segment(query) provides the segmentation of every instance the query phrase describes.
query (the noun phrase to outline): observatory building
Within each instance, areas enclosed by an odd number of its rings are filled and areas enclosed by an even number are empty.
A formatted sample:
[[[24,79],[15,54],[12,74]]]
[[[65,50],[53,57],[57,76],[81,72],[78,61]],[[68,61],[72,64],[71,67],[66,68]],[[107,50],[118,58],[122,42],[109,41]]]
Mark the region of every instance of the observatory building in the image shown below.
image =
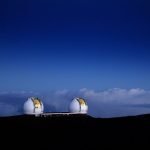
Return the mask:
[[[33,97],[29,98],[28,99],[24,104],[24,109],[23,107],[24,111],[24,114],[33,115],[37,115],[42,114],[44,110],[44,106],[41,100],[37,98]]]
[[[39,98],[31,97],[32,98],[28,98],[28,99],[24,104],[24,114],[30,115],[41,116],[48,117],[46,116],[65,115],[82,114],[87,114],[88,112],[88,106],[86,102],[83,98],[74,98],[71,103],[70,103],[68,112],[43,112],[44,110],[44,106],[42,102]]]
[[[71,103],[69,107],[69,111],[70,113],[74,113],[87,114],[88,110],[88,106],[85,100],[81,98],[74,98]]]

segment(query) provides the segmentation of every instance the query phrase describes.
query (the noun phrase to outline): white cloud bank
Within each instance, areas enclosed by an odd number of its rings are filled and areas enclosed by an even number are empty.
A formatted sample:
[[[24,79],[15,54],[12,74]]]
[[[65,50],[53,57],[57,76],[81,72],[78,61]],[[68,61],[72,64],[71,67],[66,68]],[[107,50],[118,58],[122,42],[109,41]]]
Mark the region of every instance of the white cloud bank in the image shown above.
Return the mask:
[[[0,92],[0,115],[12,115],[20,113],[22,113],[22,109],[21,108],[24,102],[30,96],[37,96],[42,99],[45,107],[45,111],[52,111],[50,112],[59,111],[68,111],[68,107],[70,103],[71,100],[75,97],[82,97],[86,99],[89,106],[89,115],[91,115],[95,117],[111,117],[126,116],[142,114],[150,113],[150,91],[138,88],[128,89],[124,89],[116,88],[100,91],[98,91],[84,88],[77,91],[63,90],[47,92],[48,93],[43,93],[25,92],[27,91],[21,92],[11,92],[13,93],[5,92]]]
[[[114,117],[132,115],[136,115],[146,113],[150,113],[150,91],[138,88],[132,89],[122,89],[118,88],[110,89],[102,91],[97,91],[91,90],[84,88],[85,89],[81,89],[80,92],[83,97],[87,99],[90,107],[89,113],[97,117]]]
[[[84,97],[85,97],[96,102],[110,103],[114,102],[112,103],[130,104],[135,104],[150,102],[148,98],[150,98],[150,91],[146,91],[142,89],[136,88],[138,89],[132,89],[126,90],[128,89],[122,89],[118,88],[110,89],[103,91],[99,91],[89,90],[85,88],[80,90],[80,93],[82,93]]]

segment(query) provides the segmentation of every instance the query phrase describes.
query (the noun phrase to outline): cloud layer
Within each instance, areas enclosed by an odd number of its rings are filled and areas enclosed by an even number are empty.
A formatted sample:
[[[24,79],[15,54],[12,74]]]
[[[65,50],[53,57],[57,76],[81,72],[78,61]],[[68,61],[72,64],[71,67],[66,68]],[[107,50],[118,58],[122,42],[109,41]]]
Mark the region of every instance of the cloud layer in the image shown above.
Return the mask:
[[[88,101],[90,107],[89,112],[92,115],[98,117],[116,117],[121,116],[136,115],[146,113],[150,113],[150,108],[148,107],[150,103],[150,91],[145,91],[147,90],[137,88],[135,89],[123,89],[117,88],[100,91],[89,90],[85,88],[83,89],[81,89],[80,92],[81,92],[83,97],[85,97]]]
[[[41,98],[43,101],[45,108],[45,112],[64,112],[68,111],[68,108],[71,101],[74,97],[82,97],[86,99],[89,107],[89,115],[91,115],[95,117],[111,117],[126,116],[150,113],[150,91],[138,88],[130,89],[124,89],[116,88],[100,91],[98,91],[84,88],[77,91],[64,90],[56,91],[52,91],[45,93],[25,92],[27,91],[15,92],[0,92],[0,116],[6,116],[22,114],[23,113],[22,106],[23,108],[23,104],[27,99],[27,98],[31,96],[35,96]]]

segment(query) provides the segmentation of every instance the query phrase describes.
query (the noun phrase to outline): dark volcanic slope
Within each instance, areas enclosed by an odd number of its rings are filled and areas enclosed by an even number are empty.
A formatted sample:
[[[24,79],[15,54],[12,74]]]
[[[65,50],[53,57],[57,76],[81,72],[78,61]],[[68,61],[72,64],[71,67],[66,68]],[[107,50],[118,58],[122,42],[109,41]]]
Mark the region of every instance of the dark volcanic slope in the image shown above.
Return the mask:
[[[17,141],[13,144],[17,145],[17,143],[22,143],[22,145],[25,141],[29,141],[23,146],[32,145],[39,148],[45,149],[49,148],[53,146],[56,148],[66,149],[79,148],[87,148],[91,147],[91,149],[99,149],[103,147],[103,149],[110,147],[114,148],[117,147],[122,148],[126,147],[131,148],[131,146],[135,147],[139,147],[143,148],[146,145],[150,143],[150,115],[144,115],[132,117],[128,117],[107,119],[99,119],[93,118],[89,116],[83,115],[74,115],[70,116],[61,116],[45,117],[23,116],[6,117],[0,118],[0,123],[1,135],[3,142],[14,140]],[[68,146],[72,144],[72,147]]]

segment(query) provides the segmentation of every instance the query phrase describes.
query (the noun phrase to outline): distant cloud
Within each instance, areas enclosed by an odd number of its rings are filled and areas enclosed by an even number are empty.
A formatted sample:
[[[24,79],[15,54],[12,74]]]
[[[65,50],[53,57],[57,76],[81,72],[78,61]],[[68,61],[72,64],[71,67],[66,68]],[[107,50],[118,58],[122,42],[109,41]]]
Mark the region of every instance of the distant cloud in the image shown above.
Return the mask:
[[[132,89],[125,89],[115,88],[102,91],[98,91],[90,90],[85,88],[80,90],[81,95],[87,99],[91,109],[89,111],[90,114],[97,117],[113,117],[131,115],[135,115],[145,113],[150,113],[150,107],[146,107],[146,106],[150,106],[150,91],[147,91],[143,89],[138,88]]]
[[[43,100],[45,105],[52,105],[50,106],[54,108],[52,109],[48,109],[48,111],[62,112],[66,111],[64,112],[68,111],[68,109],[70,102],[71,101],[74,96],[75,98],[75,96],[77,92],[75,92],[67,90],[60,90],[56,91],[51,91],[48,93],[41,94],[43,95]]]
[[[29,91],[30,92],[25,91],[21,91],[17,92],[18,91],[13,91],[9,92],[5,91],[4,92],[0,92],[0,116],[9,116],[21,114],[23,113],[23,105],[25,101],[26,101],[28,97],[33,95],[34,96],[38,96],[39,94]]]
[[[131,104],[131,103],[135,104],[136,103],[141,103],[150,102],[149,100],[150,96],[150,91],[146,91],[142,89],[136,88],[138,89],[132,89],[126,90],[128,89],[122,89],[118,88],[110,89],[102,91],[97,91],[91,90],[84,88],[85,89],[81,89],[80,91],[84,96],[85,97],[89,99],[93,99],[95,101],[99,101],[105,103],[112,102],[124,104],[125,103]]]
[[[19,111],[17,106],[14,105],[1,102],[0,105],[0,115],[3,116],[7,116],[16,115],[18,112]]]
[[[71,101],[74,97],[82,97],[86,99],[89,106],[89,115],[91,115],[95,117],[116,117],[121,116],[136,115],[146,113],[150,113],[150,91],[138,88],[128,89],[124,89],[116,88],[100,91],[93,90],[85,88],[84,88],[77,91],[72,91],[65,89],[64,90],[52,91],[45,93],[40,93],[29,91],[28,93],[27,91],[15,92],[16,91],[11,92],[3,91],[5,92],[0,92],[0,115],[2,116],[11,115],[22,114],[23,112],[22,108],[24,103],[27,99],[28,97],[35,96],[41,98],[43,101],[46,113],[47,112],[57,112],[68,111],[68,107]]]

